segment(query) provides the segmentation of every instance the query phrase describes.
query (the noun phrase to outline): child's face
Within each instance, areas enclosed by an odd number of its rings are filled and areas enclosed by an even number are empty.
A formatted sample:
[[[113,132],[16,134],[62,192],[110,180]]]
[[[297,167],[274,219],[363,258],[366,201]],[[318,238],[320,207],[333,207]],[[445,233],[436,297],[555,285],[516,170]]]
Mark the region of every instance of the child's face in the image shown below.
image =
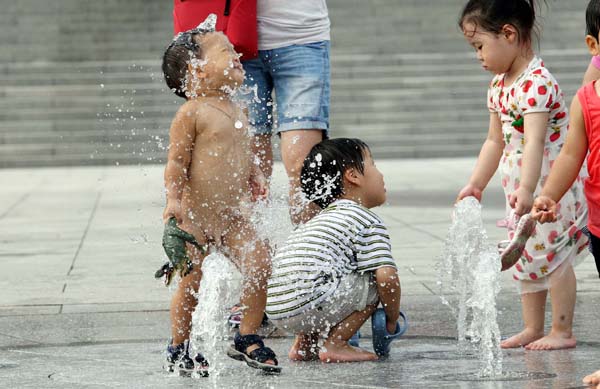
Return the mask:
[[[375,207],[383,204],[386,200],[386,192],[384,179],[383,175],[376,166],[371,154],[367,151],[364,161],[363,186],[363,205],[369,208]]]
[[[472,23],[465,23],[463,26],[463,34],[468,43],[475,49],[477,57],[484,69],[495,74],[500,74],[505,73],[509,70],[511,65],[516,57],[518,45],[515,45],[514,36],[508,36],[504,33],[497,34],[483,31],[481,28]]]
[[[233,88],[240,86],[243,82],[245,73],[239,59],[239,56],[235,51],[232,45],[224,34],[220,32],[214,32],[198,38],[202,40],[201,45],[203,53],[203,60],[205,63],[202,67],[202,72],[207,83],[214,87],[219,88],[225,86]]]

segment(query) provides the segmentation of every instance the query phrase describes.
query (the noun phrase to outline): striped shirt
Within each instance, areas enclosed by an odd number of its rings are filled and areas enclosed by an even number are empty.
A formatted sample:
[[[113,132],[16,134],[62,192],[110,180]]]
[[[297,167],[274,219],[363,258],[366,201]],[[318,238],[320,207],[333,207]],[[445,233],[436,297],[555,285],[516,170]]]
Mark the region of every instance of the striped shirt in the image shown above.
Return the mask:
[[[272,275],[268,282],[268,288],[266,312],[271,319],[280,319],[295,316],[310,308],[317,306],[337,289],[340,281],[344,276],[352,272],[362,273],[386,266],[396,267],[391,251],[390,239],[385,226],[380,218],[370,210],[350,200],[343,199],[332,203],[306,224],[298,226],[286,241],[278,249],[272,261]]]

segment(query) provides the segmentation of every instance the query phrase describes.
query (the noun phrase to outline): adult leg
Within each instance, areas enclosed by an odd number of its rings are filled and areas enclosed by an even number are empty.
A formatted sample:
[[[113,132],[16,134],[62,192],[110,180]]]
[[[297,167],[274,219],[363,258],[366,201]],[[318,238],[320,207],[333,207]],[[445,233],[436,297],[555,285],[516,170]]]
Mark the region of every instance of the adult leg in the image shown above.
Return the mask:
[[[276,49],[271,51],[271,57],[265,62],[273,79],[277,106],[278,120],[278,130],[281,136],[281,155],[290,183],[290,193],[291,217],[293,223],[306,222],[316,214],[319,210],[315,204],[303,205],[302,196],[299,197],[301,168],[305,158],[312,147],[321,141],[329,126],[330,77],[329,50],[329,41],[324,41],[300,45],[295,45]]]
[[[331,363],[340,362],[347,362],[370,361],[378,359],[377,355],[362,349],[348,345],[348,341],[352,336],[374,312],[377,306],[375,303],[367,306],[364,310],[356,311],[332,328],[319,353],[319,359],[323,362]]]
[[[522,313],[525,326],[524,330],[518,334],[511,337],[501,342],[501,348],[515,348],[525,346],[530,343],[543,337],[544,326],[545,302],[546,304],[547,290],[540,291],[531,293],[525,293],[521,295],[522,309]]]
[[[552,308],[552,329],[548,335],[526,346],[527,350],[549,350],[571,348],[576,347],[576,339],[573,337],[572,330],[574,311],[576,296],[576,278],[571,264],[565,262],[554,271],[550,276],[550,293]]]
[[[258,160],[259,166],[267,179],[270,180],[272,173],[273,160],[272,143],[271,144],[273,122],[272,111],[273,102],[272,98],[273,82],[271,75],[268,73],[264,65],[263,60],[265,53],[262,51],[258,58],[242,62],[246,74],[244,84],[251,92],[245,96],[245,101],[247,105],[248,120],[254,131],[254,138],[252,149]]]
[[[272,176],[273,166],[273,155],[271,138],[272,138],[271,134],[256,134],[253,141],[252,145],[252,149],[253,153],[257,156],[258,160],[259,166],[265,177],[269,182]]]
[[[306,204],[301,193],[300,174],[304,160],[313,146],[320,142],[323,138],[323,134],[321,130],[292,130],[281,133],[281,149],[282,159],[289,181],[290,216],[294,224],[303,223],[309,220],[320,211],[320,208],[313,203]]]
[[[170,308],[172,345],[178,345],[189,339],[191,329],[192,315],[197,305],[198,301],[196,295],[198,291],[202,275],[201,266],[204,255],[195,247],[188,245],[188,255],[190,255],[194,264],[192,271],[186,276],[181,279],[176,290],[173,295]]]

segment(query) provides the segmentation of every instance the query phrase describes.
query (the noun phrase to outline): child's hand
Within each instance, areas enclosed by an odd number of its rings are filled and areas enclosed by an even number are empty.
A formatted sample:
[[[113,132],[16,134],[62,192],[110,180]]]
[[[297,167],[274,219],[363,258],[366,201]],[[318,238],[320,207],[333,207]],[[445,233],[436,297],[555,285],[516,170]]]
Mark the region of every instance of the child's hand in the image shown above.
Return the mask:
[[[538,196],[534,201],[531,213],[532,217],[541,223],[552,222],[556,221],[556,202],[550,198],[546,196]]]
[[[521,186],[515,191],[511,195],[509,200],[509,204],[514,210],[516,215],[521,216],[525,214],[530,212],[533,204],[533,193]]]
[[[163,214],[163,222],[166,224],[171,217],[175,217],[179,225],[182,221],[182,217],[181,202],[179,201],[168,201],[164,211]]]
[[[456,202],[457,202],[461,200],[466,197],[472,196],[476,198],[479,202],[481,202],[482,194],[483,190],[478,188],[471,184],[467,184],[459,193],[457,197]]]
[[[266,179],[260,168],[256,167],[253,170],[249,181],[251,193],[251,197],[252,201],[263,200],[267,198],[268,192],[268,184]]]

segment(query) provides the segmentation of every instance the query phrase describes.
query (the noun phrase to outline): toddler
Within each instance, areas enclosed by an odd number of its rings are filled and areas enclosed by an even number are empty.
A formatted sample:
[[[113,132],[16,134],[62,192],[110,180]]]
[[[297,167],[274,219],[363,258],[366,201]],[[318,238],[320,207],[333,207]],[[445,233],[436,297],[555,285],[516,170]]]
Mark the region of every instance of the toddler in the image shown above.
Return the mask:
[[[324,362],[344,362],[373,360],[389,352],[389,339],[403,331],[397,322],[400,315],[400,284],[387,230],[380,218],[369,209],[384,204],[386,193],[383,176],[375,165],[367,145],[360,140],[340,138],[322,141],[313,147],[304,162],[301,172],[301,187],[304,194],[322,208],[321,212],[305,224],[298,226],[273,257],[273,271],[268,283],[267,315],[279,327],[292,332],[297,336],[288,356],[293,360],[319,359]],[[383,327],[382,339],[375,338],[379,332],[374,329],[374,342],[376,354],[348,345],[350,338],[374,312],[373,323],[381,322]],[[319,351],[317,344],[321,333],[326,333],[327,337]],[[380,300],[384,310],[375,310]]]
[[[489,87],[487,103],[490,113],[488,134],[469,182],[459,193],[458,200],[471,195],[481,200],[483,191],[498,168],[507,204],[507,212],[520,216],[530,212],[534,194],[539,192],[566,138],[568,125],[568,115],[561,89],[555,79],[532,50],[532,34],[535,27],[535,0],[470,0],[463,9],[459,23],[465,38],[474,49],[483,68],[495,75]],[[566,194],[557,207],[560,216],[556,222],[537,226],[526,244],[521,257],[511,269],[513,277],[520,284],[524,330],[500,343],[503,348],[525,347],[531,350],[561,349],[575,347],[576,343],[572,330],[576,286],[573,263],[586,247],[588,239],[581,231],[588,220],[581,180],[576,170],[573,174],[574,185],[565,188]],[[548,288],[552,303],[552,330],[544,337],[544,314]],[[513,239],[515,224],[509,224],[509,239]]]
[[[228,356],[245,361],[249,366],[272,372],[280,372],[276,357],[272,350],[266,347],[256,333],[262,321],[266,300],[266,286],[270,271],[270,258],[268,245],[259,239],[249,219],[249,201],[265,195],[265,180],[254,161],[246,117],[238,105],[231,100],[231,92],[244,82],[244,73],[237,54],[224,34],[214,31],[215,16],[211,15],[205,22],[195,29],[179,34],[164,53],[162,67],[168,87],[177,95],[186,100],[176,113],[171,125],[168,158],[164,174],[167,200],[163,216],[171,231],[178,226],[181,230],[172,234],[183,236],[184,231],[192,235],[195,245],[188,244],[186,252],[192,266],[186,268],[173,296],[171,306],[171,342],[167,350],[167,369],[194,370],[194,362],[205,370],[207,363],[201,355],[190,357],[188,349],[192,313],[198,302],[196,295],[201,279],[201,264],[209,248],[220,250],[236,264],[243,276],[241,303],[246,309]]]

